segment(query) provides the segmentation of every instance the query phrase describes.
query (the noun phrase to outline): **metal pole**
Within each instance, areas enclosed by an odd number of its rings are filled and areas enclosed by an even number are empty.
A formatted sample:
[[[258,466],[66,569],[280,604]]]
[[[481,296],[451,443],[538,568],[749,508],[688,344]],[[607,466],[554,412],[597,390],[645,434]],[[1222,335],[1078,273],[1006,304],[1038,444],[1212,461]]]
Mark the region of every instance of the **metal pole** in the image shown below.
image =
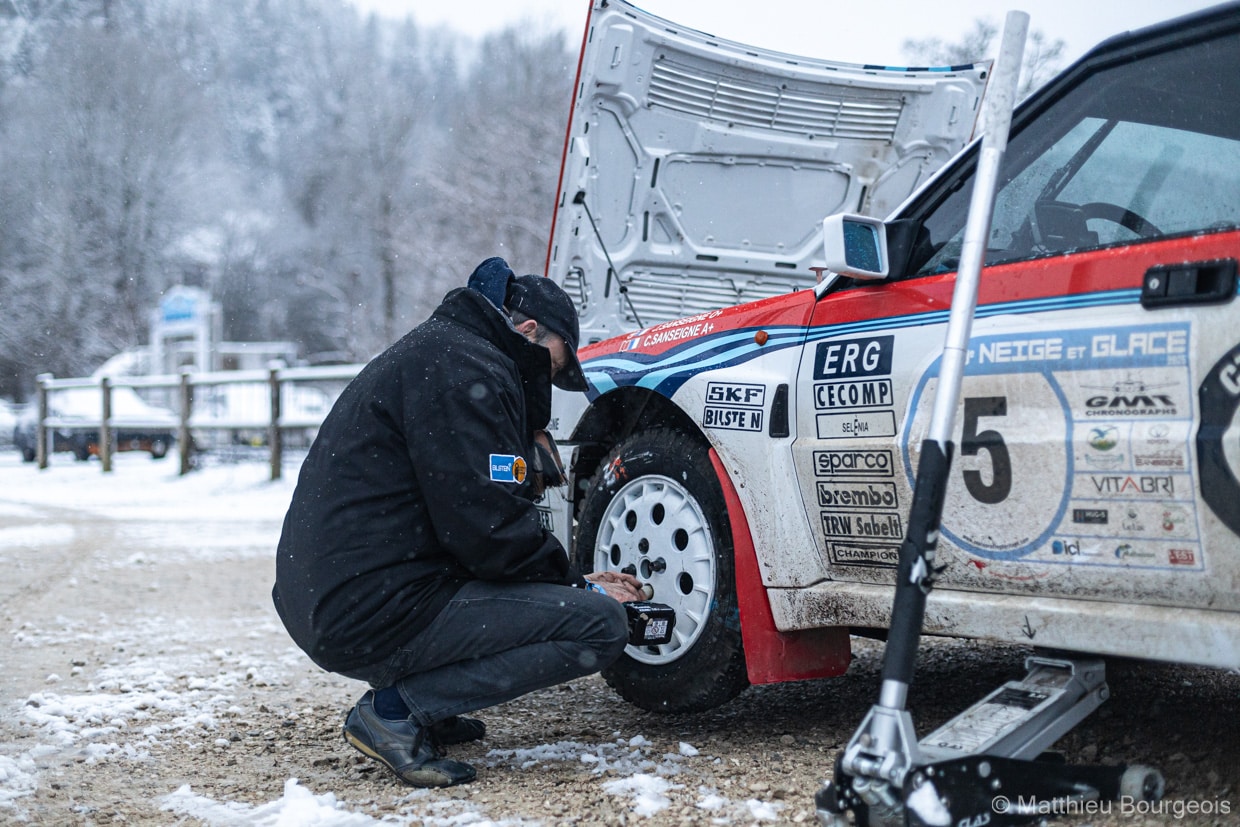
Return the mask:
[[[930,590],[944,497],[951,463],[951,437],[960,396],[981,271],[989,235],[1001,161],[1005,151],[1029,16],[1016,10],[1007,14],[999,56],[987,93],[983,117],[984,132],[973,188],[940,366],[939,379],[927,438],[923,443],[905,543],[901,550],[896,595],[888,646],[885,653],[881,705],[894,709],[903,709],[908,687],[912,679],[927,595]]]
[[[280,382],[279,371],[283,364],[278,362],[274,362],[269,365],[269,377],[268,381],[270,404],[270,421],[268,429],[268,439],[270,451],[270,479],[274,481],[280,479],[282,475],[282,444],[280,422],[281,415],[280,400]]]
[[[191,469],[192,437],[190,426],[192,395],[189,370],[183,369],[180,374],[179,393],[179,418],[177,435],[179,463],[179,475],[187,475]]]
[[[105,376],[100,379],[101,399],[101,416],[99,434],[99,443],[98,448],[103,472],[108,473],[112,471],[112,434],[111,430],[112,400],[110,379]]]
[[[37,388],[36,395],[37,416],[36,423],[36,454],[37,468],[46,469],[49,463],[49,450],[47,428],[45,424],[48,414],[48,385],[53,379],[53,373],[44,373],[36,377]]]
[[[927,598],[933,584],[935,553],[951,461],[951,440],[956,406],[959,400],[980,275],[988,239],[1001,159],[1005,150],[1029,15],[1014,10],[1007,15],[1000,51],[984,102],[983,136],[964,235],[961,262],[955,284],[928,437],[923,441],[905,538],[900,548],[891,621],[883,662],[880,697],[845,750],[838,769],[857,780],[850,785],[870,804],[894,816],[901,806],[894,792],[900,789],[908,772],[920,762],[915,729],[905,705],[915,669]]]
[[[987,94],[982,121],[984,133],[975,176],[941,363],[939,379],[928,436],[945,450],[951,437],[967,355],[968,342],[977,301],[977,290],[989,235],[1002,158],[1005,153],[1029,18],[1024,12],[1012,11],[1007,14],[1000,52]]]

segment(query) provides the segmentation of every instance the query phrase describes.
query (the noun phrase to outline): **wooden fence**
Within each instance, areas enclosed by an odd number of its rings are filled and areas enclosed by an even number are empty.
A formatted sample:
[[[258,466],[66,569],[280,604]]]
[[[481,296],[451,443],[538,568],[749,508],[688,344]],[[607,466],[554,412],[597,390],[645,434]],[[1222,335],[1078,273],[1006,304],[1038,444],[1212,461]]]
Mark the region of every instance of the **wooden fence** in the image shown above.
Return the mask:
[[[273,362],[266,370],[205,372],[170,375],[87,378],[56,378],[46,373],[37,378],[37,416],[35,458],[40,468],[47,468],[57,431],[98,434],[93,446],[105,473],[112,471],[114,453],[118,450],[116,436],[120,429],[167,428],[172,424],[145,411],[113,411],[116,389],[126,388],[163,403],[164,413],[171,411],[175,416],[175,442],[181,475],[190,472],[194,450],[212,442],[211,433],[258,434],[257,442],[268,446],[271,480],[281,478],[286,434],[296,431],[309,437],[317,429],[341,390],[364,366],[359,364],[315,367],[289,367]],[[99,396],[98,416],[65,414],[54,404],[57,394],[75,389],[97,389]],[[239,398],[249,404],[234,404]],[[315,403],[306,404],[307,396]]]

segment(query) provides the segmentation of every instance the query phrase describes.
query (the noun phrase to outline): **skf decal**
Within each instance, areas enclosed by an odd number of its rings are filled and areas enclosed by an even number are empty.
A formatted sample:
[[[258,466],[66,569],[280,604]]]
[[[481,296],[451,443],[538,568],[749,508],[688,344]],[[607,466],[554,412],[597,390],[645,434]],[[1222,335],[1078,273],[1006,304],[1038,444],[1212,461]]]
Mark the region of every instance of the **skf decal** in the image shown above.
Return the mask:
[[[757,384],[729,384],[712,382],[707,385],[706,401],[710,404],[722,404],[732,406],[753,407],[760,408],[764,406],[766,386]]]
[[[703,410],[702,425],[707,428],[752,431],[760,431],[762,427],[766,386],[758,384],[711,383],[708,384],[706,394],[706,405]]]
[[[495,482],[519,484],[525,482],[527,471],[527,464],[523,457],[512,455],[491,454],[489,458],[490,479]]]

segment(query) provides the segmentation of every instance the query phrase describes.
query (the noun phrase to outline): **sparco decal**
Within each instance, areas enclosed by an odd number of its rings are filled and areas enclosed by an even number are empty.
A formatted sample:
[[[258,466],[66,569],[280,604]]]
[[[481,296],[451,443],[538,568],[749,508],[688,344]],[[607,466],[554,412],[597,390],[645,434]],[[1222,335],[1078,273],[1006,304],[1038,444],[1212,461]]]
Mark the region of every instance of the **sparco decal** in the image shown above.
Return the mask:
[[[820,477],[894,477],[894,465],[893,452],[889,450],[843,450],[839,451],[813,451],[814,475]]]
[[[1202,496],[1217,516],[1233,533],[1240,535],[1240,469],[1235,465],[1240,455],[1234,444],[1240,437],[1234,434],[1230,435],[1234,452],[1230,463],[1225,449],[1224,440],[1240,406],[1240,343],[1229,351],[1214,365],[1200,386],[1198,394],[1201,414],[1201,424],[1196,437]]]
[[[894,336],[890,335],[824,342],[817,345],[814,367],[814,380],[841,379],[891,374],[891,368]]]

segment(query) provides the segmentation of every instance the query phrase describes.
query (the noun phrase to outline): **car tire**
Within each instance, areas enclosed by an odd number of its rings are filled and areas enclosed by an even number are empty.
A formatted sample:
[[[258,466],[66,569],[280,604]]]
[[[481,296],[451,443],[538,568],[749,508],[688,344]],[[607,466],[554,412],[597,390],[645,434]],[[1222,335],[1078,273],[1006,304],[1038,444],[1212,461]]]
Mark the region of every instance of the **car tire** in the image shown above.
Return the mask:
[[[604,461],[585,493],[579,514],[576,548],[579,567],[583,572],[628,570],[654,587],[652,601],[673,606],[677,615],[672,642],[661,647],[628,647],[619,660],[601,672],[607,683],[628,701],[648,711],[676,713],[705,711],[731,700],[748,686],[736,593],[732,540],[724,498],[706,445],[696,438],[673,429],[661,428],[637,433],[620,443]]]
[[[165,458],[169,449],[168,443],[161,439],[157,439],[151,442],[150,453],[153,459],[159,460]]]

